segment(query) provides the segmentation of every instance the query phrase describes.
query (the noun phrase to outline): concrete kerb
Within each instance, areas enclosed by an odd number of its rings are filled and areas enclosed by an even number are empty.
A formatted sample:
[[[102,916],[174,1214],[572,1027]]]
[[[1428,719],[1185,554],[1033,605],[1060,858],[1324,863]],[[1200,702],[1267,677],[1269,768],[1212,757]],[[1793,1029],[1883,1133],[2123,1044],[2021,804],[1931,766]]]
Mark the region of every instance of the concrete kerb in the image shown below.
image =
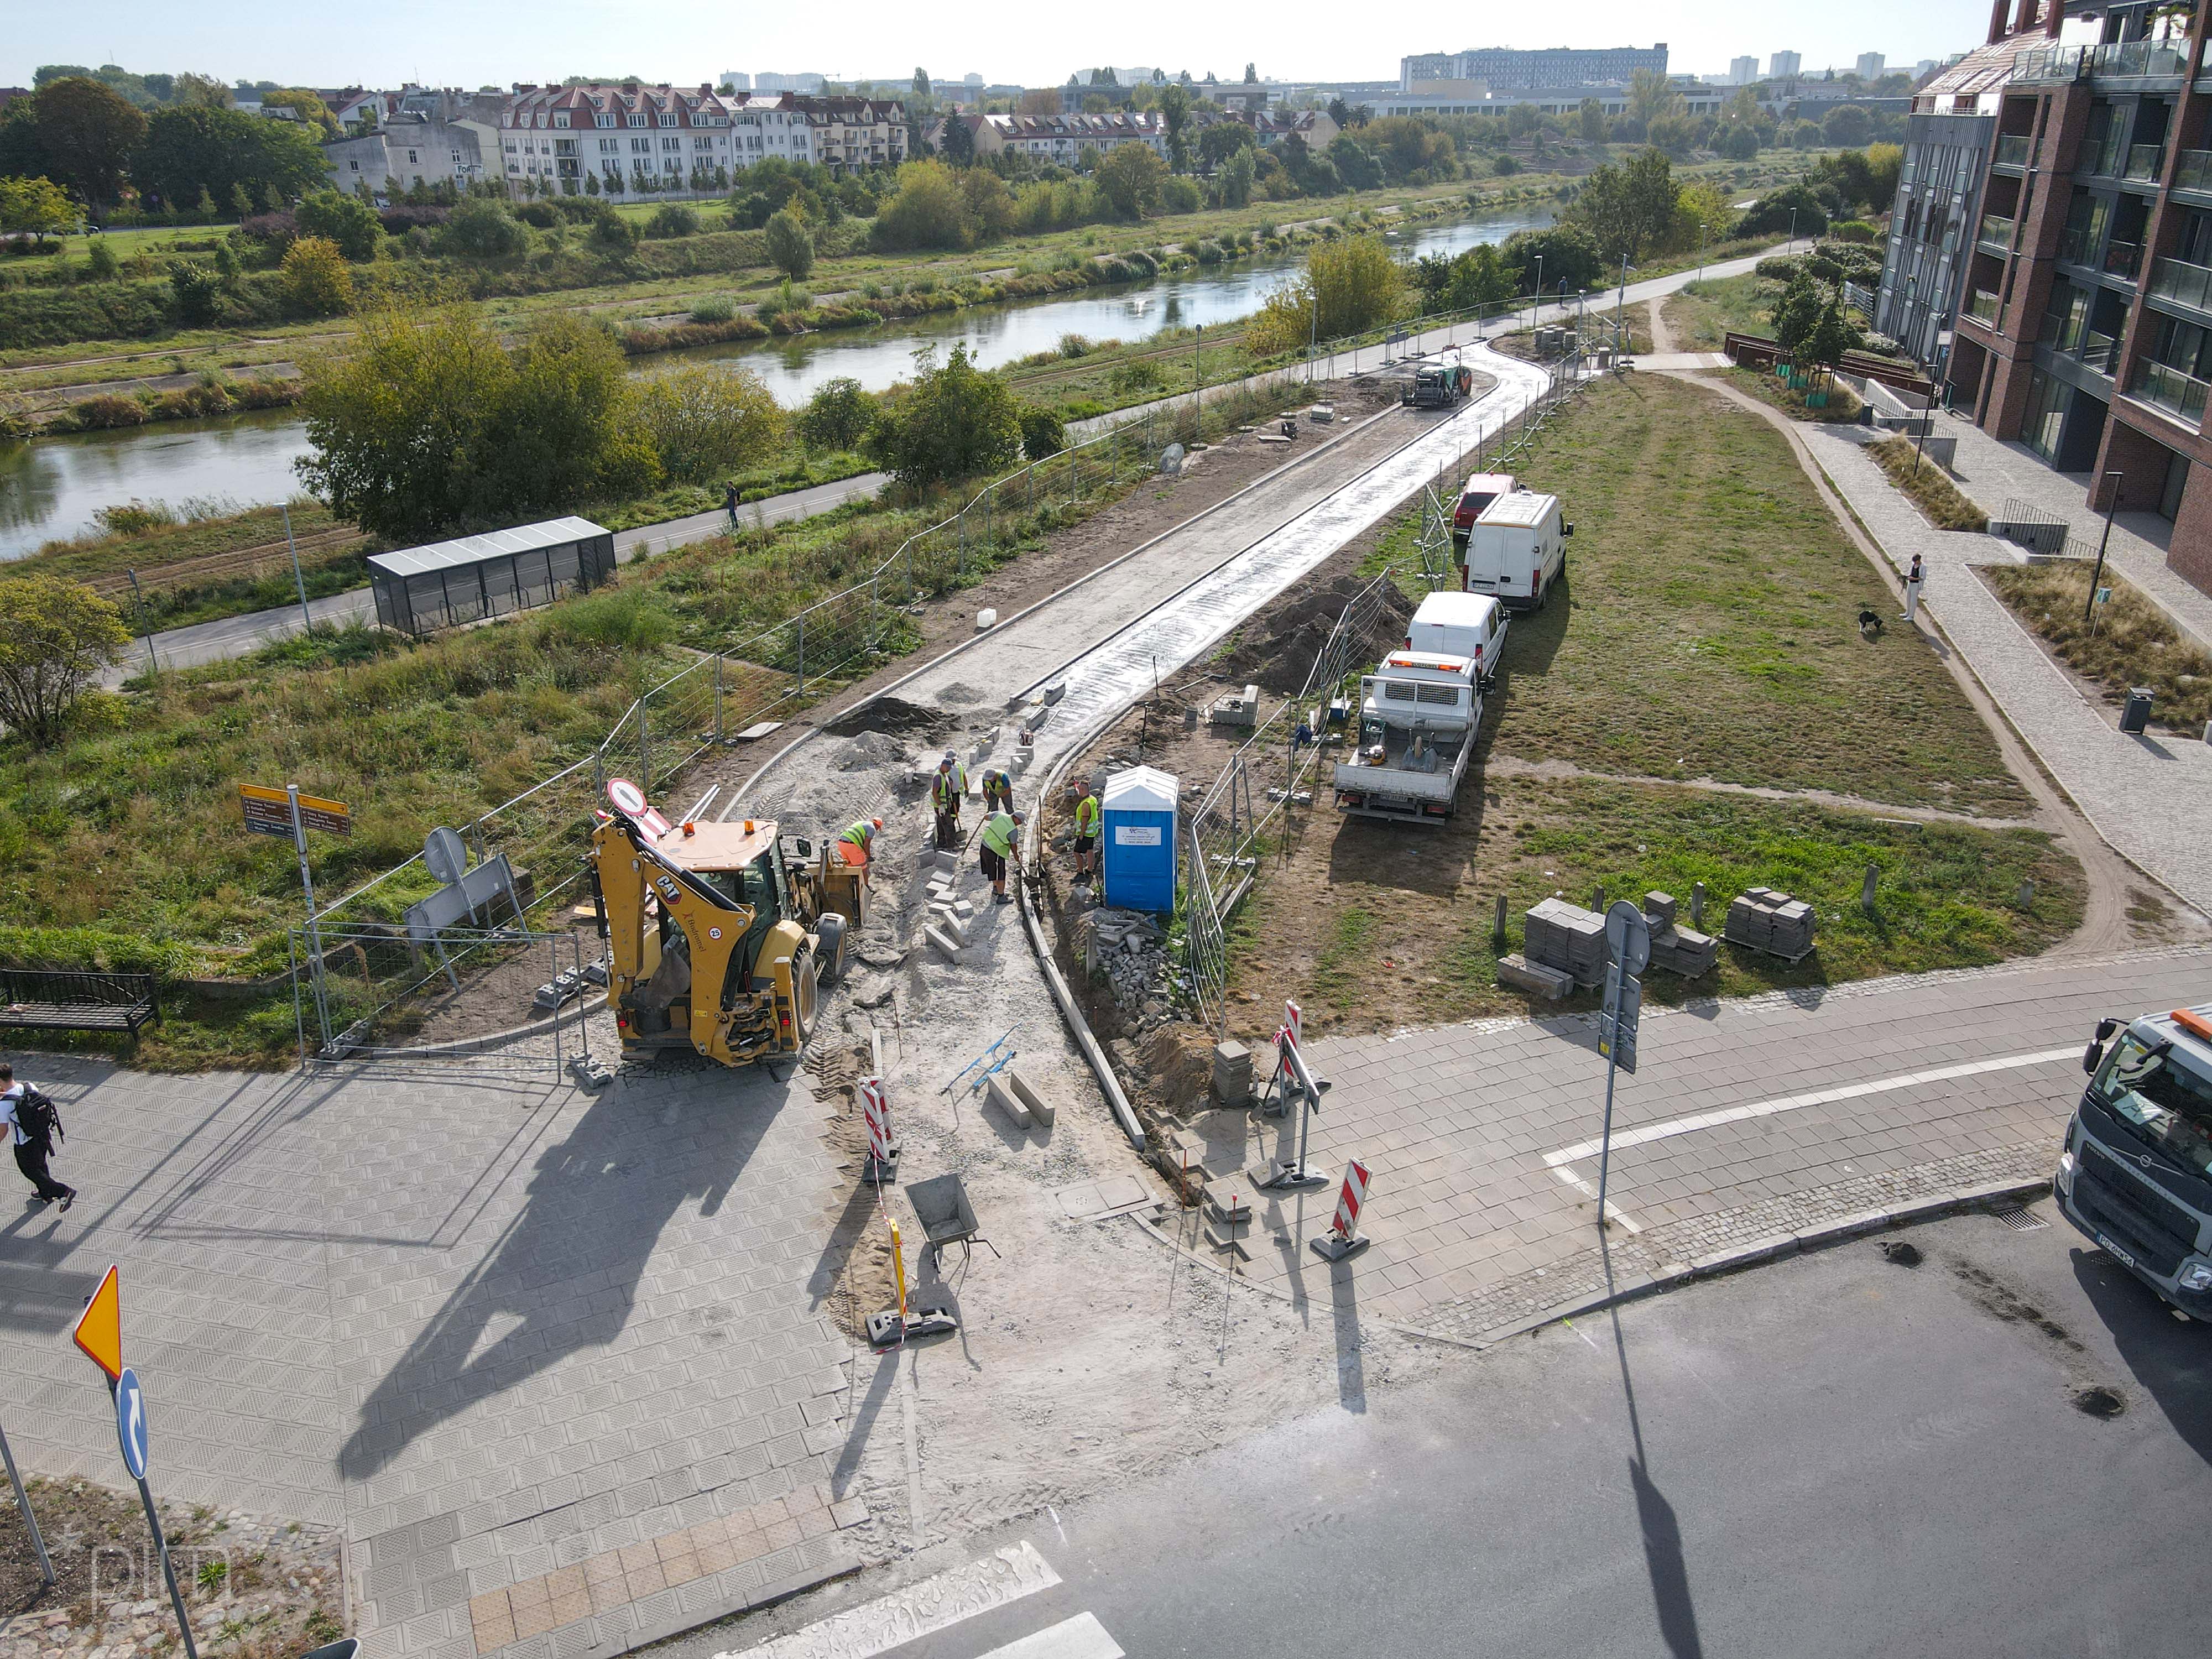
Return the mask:
[[[1707,1255],[1674,1270],[1622,1280],[1606,1291],[1572,1299],[1468,1339],[1372,1315],[1363,1318],[1410,1340],[1478,1352],[1554,1325],[1654,1296],[1698,1280],[1731,1273],[1809,1251],[1953,1214],[2026,1203],[2049,1193],[2048,1179],[2029,1182],[2005,1182],[1955,1189],[1893,1209],[1867,1211],[1827,1224]],[[1128,1217],[1160,1244],[1193,1263],[1273,1300],[1295,1307],[1297,1298],[1289,1291],[1240,1276],[1231,1265],[1191,1251],[1141,1213]]]

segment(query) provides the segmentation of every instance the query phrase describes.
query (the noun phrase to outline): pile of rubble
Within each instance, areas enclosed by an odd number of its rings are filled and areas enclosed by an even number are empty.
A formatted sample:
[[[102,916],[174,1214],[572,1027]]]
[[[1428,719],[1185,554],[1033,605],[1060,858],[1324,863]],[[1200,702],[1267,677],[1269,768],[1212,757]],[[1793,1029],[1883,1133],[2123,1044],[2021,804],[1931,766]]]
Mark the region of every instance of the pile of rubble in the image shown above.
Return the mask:
[[[1172,969],[1164,934],[1154,918],[1143,913],[1100,906],[1085,913],[1075,921],[1075,941],[1086,970],[1095,979],[1103,976],[1126,1022],[1139,1034],[1152,1031],[1174,1018],[1171,997]]]

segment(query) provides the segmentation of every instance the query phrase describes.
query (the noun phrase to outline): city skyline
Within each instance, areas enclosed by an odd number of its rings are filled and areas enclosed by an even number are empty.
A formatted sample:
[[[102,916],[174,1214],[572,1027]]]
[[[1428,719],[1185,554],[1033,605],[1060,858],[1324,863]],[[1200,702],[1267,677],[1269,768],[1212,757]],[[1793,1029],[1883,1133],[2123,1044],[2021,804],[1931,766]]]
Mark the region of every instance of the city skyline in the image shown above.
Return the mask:
[[[1179,27],[1171,51],[1154,31],[1045,15],[986,0],[967,9],[968,27],[900,9],[865,7],[840,16],[840,28],[826,39],[805,14],[732,21],[730,9],[696,0],[667,0],[648,44],[619,15],[574,0],[552,0],[536,12],[528,41],[519,41],[494,13],[398,0],[380,9],[379,28],[358,35],[306,24],[295,7],[243,0],[210,15],[152,0],[115,0],[100,8],[20,15],[0,44],[0,84],[28,84],[40,64],[116,63],[137,70],[195,71],[282,84],[480,86],[587,74],[696,83],[731,68],[905,80],[916,64],[947,81],[980,73],[988,83],[1056,84],[1078,64],[1171,63],[1169,70],[1238,79],[1248,60],[1279,80],[1394,80],[1401,55],[1491,46],[1601,47],[1666,42],[1675,70],[1718,76],[1734,56],[1796,50],[1811,73],[1850,67],[1863,52],[1881,51],[1893,64],[1948,56],[1976,42],[1987,25],[1981,6],[1961,0],[1917,5],[1881,0],[1840,15],[1827,9],[1727,0],[1692,8],[1639,6],[1608,0],[1579,9],[1558,39],[1480,24],[1440,23],[1433,12],[1395,0],[1362,10],[1353,52],[1328,46],[1333,9],[1295,0],[1261,41],[1240,16],[1198,15]]]

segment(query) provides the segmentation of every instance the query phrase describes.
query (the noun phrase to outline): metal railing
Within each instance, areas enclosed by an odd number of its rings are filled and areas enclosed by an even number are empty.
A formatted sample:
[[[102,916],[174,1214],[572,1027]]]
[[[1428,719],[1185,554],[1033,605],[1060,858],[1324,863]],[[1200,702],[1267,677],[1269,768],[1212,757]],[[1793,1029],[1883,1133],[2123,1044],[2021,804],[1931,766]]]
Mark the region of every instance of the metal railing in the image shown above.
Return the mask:
[[[1293,805],[1316,805],[1324,792],[1323,774],[1338,746],[1326,740],[1328,703],[1370,663],[1370,632],[1401,577],[1398,566],[1388,567],[1349,601],[1297,691],[1262,720],[1223,768],[1188,819],[1183,896],[1185,987],[1198,1020],[1225,1036],[1227,1021],[1228,921],[1255,884],[1267,837]],[[1444,463],[1421,500],[1422,526],[1407,585],[1428,591],[1455,586],[1458,577],[1451,542],[1455,477],[1471,450],[1463,448],[1454,460]],[[1525,455],[1552,413],[1587,382],[1555,374],[1552,386],[1522,417],[1513,431],[1470,447],[1480,470],[1506,471]],[[1480,789],[1480,781],[1469,779],[1462,788]],[[1302,725],[1310,741],[1298,741]]]
[[[1975,320],[1994,326],[1997,319],[1999,306],[1998,295],[1994,291],[1977,289],[1972,292],[1966,307],[1966,314]]]
[[[2113,371],[2117,362],[2118,341],[2113,336],[2092,331],[2086,335],[2078,359],[2084,366],[2109,376]]]
[[[2124,177],[2131,181],[2156,181],[2162,171],[2165,156],[2164,146],[2160,144],[2136,144],[2128,150]]]
[[[2129,396],[2194,427],[2202,423],[2212,386],[2171,365],[2148,360],[2139,362],[2129,383]]]
[[[2170,258],[2161,258],[2154,262],[2148,290],[2153,296],[2175,301],[2201,311],[2212,312],[2212,269]]]
[[[2191,149],[2183,151],[2179,158],[2172,188],[2212,192],[2212,150]]]
[[[1993,155],[1993,165],[2005,167],[2025,168],[2031,157],[2033,142],[2031,135],[2002,135],[1996,140]]]
[[[2142,244],[2115,242],[2107,244],[2101,268],[2107,272],[2131,279],[2138,276],[2142,251]]]
[[[1994,214],[1984,214],[1980,220],[1977,240],[1984,246],[1993,246],[2002,251],[2009,252],[2016,224],[2015,219]]]

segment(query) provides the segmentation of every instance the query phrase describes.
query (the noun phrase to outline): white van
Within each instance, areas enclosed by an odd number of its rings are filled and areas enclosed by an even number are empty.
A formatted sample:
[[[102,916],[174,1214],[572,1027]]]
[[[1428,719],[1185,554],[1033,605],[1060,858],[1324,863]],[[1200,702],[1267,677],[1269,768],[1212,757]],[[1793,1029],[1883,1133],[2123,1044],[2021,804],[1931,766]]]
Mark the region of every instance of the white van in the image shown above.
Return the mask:
[[[1440,590],[1425,596],[1408,623],[1404,650],[1470,659],[1486,690],[1494,683],[1510,620],[1498,600],[1485,594]]]
[[[1474,528],[1466,553],[1467,592],[1492,596],[1510,611],[1532,611],[1541,607],[1565,571],[1564,540],[1572,535],[1572,526],[1563,521],[1558,497],[1522,489],[1498,496],[1483,510]]]

